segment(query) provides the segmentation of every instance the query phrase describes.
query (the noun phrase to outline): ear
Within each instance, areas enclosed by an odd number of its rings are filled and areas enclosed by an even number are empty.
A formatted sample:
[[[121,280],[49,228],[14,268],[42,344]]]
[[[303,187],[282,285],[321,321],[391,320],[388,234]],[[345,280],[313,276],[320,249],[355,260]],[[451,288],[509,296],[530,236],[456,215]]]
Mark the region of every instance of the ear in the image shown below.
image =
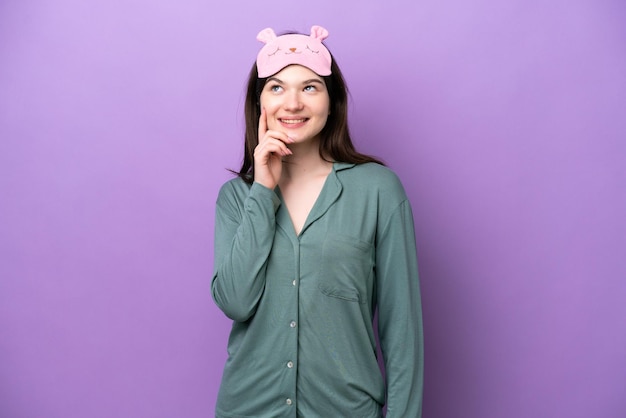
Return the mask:
[[[266,44],[276,39],[277,37],[273,29],[271,28],[267,28],[259,32],[256,39],[261,42],[266,43]]]
[[[310,37],[311,37],[320,41],[321,41],[327,38],[329,34],[327,30],[324,28],[320,26],[315,25],[311,27],[311,33]]]

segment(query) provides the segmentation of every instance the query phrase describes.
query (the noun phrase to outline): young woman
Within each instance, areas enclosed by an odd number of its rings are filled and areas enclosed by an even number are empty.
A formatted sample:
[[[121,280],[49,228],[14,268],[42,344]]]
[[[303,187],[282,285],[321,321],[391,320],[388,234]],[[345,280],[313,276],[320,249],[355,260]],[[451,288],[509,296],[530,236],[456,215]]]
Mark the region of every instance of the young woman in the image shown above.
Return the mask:
[[[270,28],[259,33],[258,39],[265,43],[250,74],[245,107],[246,120],[245,155],[239,176],[223,185],[217,200],[215,231],[215,266],[211,292],[216,303],[233,322],[216,410],[217,418],[336,417],[380,418],[385,404],[388,418],[415,418],[421,416],[423,371],[423,350],[421,308],[413,220],[409,201],[396,175],[378,161],[355,150],[348,131],[346,87],[338,65],[321,41],[329,35],[325,29],[314,25],[310,36],[299,34],[276,36]],[[385,366],[385,379],[378,366],[373,318],[378,311],[378,333]]]

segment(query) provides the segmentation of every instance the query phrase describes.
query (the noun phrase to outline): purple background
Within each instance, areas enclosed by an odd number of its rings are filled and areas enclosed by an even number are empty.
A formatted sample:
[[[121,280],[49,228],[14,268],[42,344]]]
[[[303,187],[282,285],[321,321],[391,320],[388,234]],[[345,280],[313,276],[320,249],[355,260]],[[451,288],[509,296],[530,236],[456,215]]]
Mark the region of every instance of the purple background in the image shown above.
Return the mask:
[[[327,42],[344,71],[352,92],[351,125],[359,149],[381,157],[401,176],[414,207],[423,294],[426,345],[425,418],[626,417],[626,4],[622,0],[335,1],[224,2],[147,0],[1,0],[0,5],[0,416],[9,418],[160,417],[212,417],[230,323],[210,300],[214,203],[219,186],[230,176],[225,168],[237,168],[242,154],[242,108],[245,77],[261,44],[254,37],[264,27],[305,31],[319,23],[332,33]]]

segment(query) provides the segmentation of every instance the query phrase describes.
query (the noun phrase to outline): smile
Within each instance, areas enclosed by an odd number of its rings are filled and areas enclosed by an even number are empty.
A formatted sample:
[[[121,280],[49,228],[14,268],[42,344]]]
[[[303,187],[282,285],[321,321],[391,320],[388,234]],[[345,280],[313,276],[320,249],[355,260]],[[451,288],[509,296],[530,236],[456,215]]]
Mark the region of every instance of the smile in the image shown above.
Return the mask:
[[[280,119],[278,120],[282,123],[289,124],[297,124],[306,122],[309,119],[305,118],[301,118],[303,119]]]

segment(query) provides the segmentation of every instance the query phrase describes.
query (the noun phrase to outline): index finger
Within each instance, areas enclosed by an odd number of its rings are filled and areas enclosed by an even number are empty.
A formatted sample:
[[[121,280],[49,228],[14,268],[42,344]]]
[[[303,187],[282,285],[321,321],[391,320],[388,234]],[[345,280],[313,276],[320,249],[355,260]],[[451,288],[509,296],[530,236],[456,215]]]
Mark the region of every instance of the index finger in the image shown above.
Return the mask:
[[[258,141],[260,142],[261,140],[264,136],[267,131],[267,116],[264,107],[262,107],[261,110],[261,114],[259,119],[258,134]]]

